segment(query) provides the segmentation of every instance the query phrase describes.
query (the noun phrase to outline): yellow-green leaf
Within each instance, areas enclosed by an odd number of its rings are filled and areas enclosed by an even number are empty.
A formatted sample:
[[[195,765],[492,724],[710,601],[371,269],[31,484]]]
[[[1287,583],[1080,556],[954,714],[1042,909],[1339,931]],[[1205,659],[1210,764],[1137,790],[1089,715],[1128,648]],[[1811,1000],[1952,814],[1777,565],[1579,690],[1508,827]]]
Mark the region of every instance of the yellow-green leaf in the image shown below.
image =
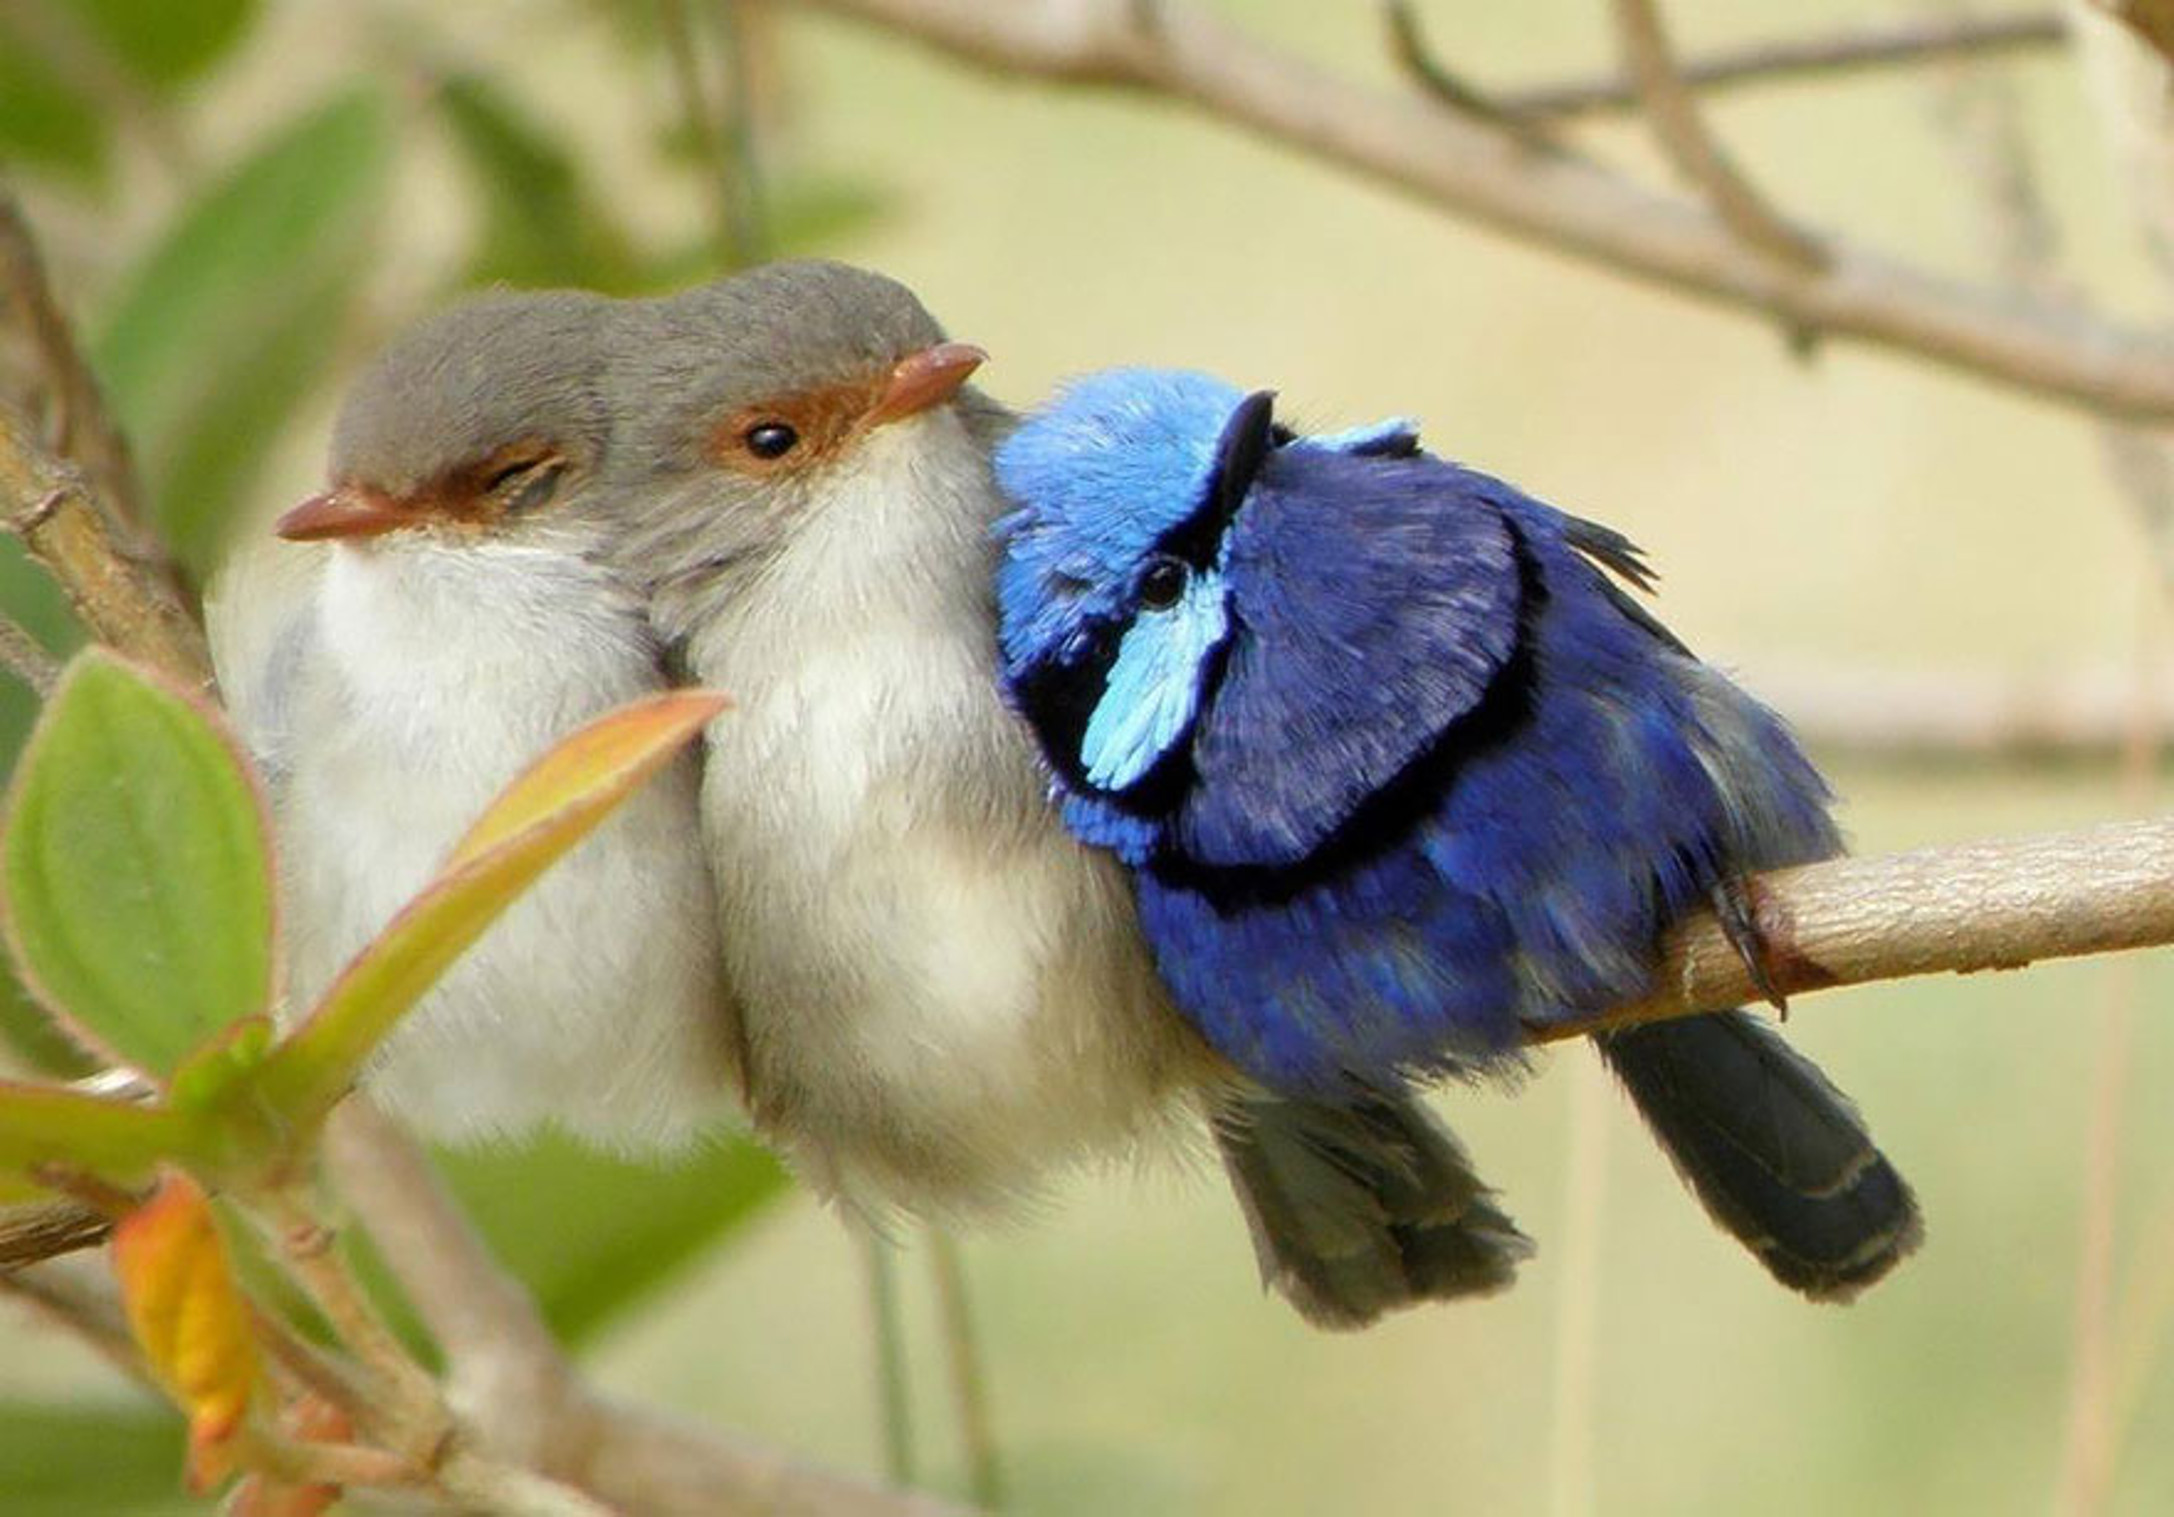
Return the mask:
[[[190,1426],[190,1482],[200,1492],[224,1479],[236,1467],[236,1434],[255,1394],[261,1370],[247,1305],[235,1280],[210,1204],[199,1186],[183,1174],[168,1174],[152,1198],[117,1222],[111,1248],[128,1322],[151,1371],[186,1415]]]
[[[456,848],[440,876],[400,912],[377,939],[355,958],[297,1030],[273,1052],[258,1087],[271,1107],[297,1128],[316,1121],[344,1094],[397,1020],[544,869],[576,844],[727,705],[724,697],[701,691],[678,691],[639,701],[586,725],[552,749],[506,789]]]
[[[0,854],[0,895],[8,943],[24,985],[92,1049],[158,1076],[168,1074],[186,1054],[238,1019],[268,1012],[272,989],[272,890],[263,804],[237,747],[208,710],[173,684],[95,648],[77,657],[52,697],[18,767]]]

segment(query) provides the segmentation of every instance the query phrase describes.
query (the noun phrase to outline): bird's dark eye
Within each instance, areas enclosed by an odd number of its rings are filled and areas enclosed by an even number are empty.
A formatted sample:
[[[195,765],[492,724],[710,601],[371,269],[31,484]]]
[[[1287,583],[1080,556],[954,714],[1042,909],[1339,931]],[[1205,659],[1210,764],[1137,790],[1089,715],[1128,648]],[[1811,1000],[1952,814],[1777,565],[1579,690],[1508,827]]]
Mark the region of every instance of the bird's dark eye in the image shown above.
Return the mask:
[[[774,460],[791,451],[799,442],[799,434],[791,425],[777,421],[765,421],[750,427],[743,435],[744,444],[755,457],[766,460]]]
[[[1159,555],[1149,561],[1141,572],[1137,585],[1136,595],[1141,607],[1152,610],[1166,609],[1177,604],[1184,594],[1190,578],[1190,568],[1183,560],[1167,555]]]

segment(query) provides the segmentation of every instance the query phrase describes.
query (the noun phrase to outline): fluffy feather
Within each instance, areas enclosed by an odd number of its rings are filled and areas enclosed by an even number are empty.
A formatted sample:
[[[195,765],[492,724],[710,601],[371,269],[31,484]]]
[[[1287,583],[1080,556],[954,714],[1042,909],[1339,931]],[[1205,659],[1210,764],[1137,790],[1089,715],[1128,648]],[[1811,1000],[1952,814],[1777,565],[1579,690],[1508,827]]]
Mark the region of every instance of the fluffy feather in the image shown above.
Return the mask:
[[[1695,659],[1607,575],[1647,587],[1645,564],[1621,535],[1554,510],[1494,478],[1427,455],[1401,420],[1308,440],[1276,427],[1232,386],[1202,376],[1118,370],[1077,382],[998,450],[998,477],[1018,508],[1003,521],[999,600],[1007,691],[1040,737],[1073,832],[1132,866],[1142,925],[1173,998],[1218,1051],[1269,1089],[1326,1109],[1362,1109],[1407,1079],[1515,1059],[1527,1028],[1585,1015],[1649,991],[1654,942],[1668,921],[1746,873],[1838,852],[1826,788],[1778,718]],[[1610,1059],[1708,1209],[1789,1284],[1823,1295],[1877,1276],[1917,1239],[1915,1205],[1845,1102],[1778,1039],[1715,1031],[1610,1041]],[[1187,592],[1218,595],[1228,635],[1196,652],[1128,666],[1121,654],[1157,614],[1142,607],[1150,569],[1175,549],[1203,573]],[[1086,762],[1079,738],[1145,711],[1162,746],[1152,766]],[[1847,1157],[1801,1175],[1790,1161],[1805,1142]]]

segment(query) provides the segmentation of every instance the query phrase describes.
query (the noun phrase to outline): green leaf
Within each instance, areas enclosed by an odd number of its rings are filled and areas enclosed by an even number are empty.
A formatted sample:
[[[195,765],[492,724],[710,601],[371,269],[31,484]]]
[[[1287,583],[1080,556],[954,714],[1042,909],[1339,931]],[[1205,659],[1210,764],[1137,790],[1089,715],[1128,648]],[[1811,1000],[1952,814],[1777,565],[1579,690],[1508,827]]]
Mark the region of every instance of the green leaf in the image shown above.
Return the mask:
[[[200,577],[209,571],[280,429],[331,359],[370,246],[388,180],[393,129],[384,103],[374,91],[348,93],[276,131],[268,141],[184,210],[129,278],[94,351],[94,361],[152,487],[155,518],[187,568]]]
[[[205,1126],[164,1106],[125,1102],[52,1086],[0,1080],[0,1171],[29,1176],[48,1165],[85,1171],[115,1184],[132,1184],[147,1179],[161,1160],[208,1163],[216,1157],[216,1141]]]
[[[725,1140],[669,1162],[608,1157],[563,1136],[548,1135],[519,1146],[437,1151],[439,1170],[499,1259],[530,1289],[547,1321],[564,1342],[578,1345],[637,1307],[704,1253],[745,1227],[791,1185],[778,1161],[747,1139]],[[382,1294],[417,1342],[421,1334],[395,1296]],[[382,1278],[382,1267],[370,1258],[372,1276]]]
[[[489,79],[471,73],[446,78],[433,98],[479,193],[482,221],[466,275],[468,284],[504,282],[520,286],[577,285],[621,294],[633,292],[641,282],[632,247],[585,180],[574,154],[547,128],[524,112]]]
[[[25,985],[93,1049],[158,1076],[168,1074],[186,1054],[238,1019],[267,1012],[272,990],[272,890],[262,801],[231,738],[195,700],[106,651],[94,648],[73,661],[34,733],[15,780],[0,856],[0,890],[9,945]]]
[[[7,1517],[78,1517],[93,1512],[109,1517],[163,1517],[203,1511],[202,1503],[181,1496],[175,1474],[183,1455],[186,1430],[178,1417],[150,1406],[62,1406],[0,1400],[0,1491],[5,1491]]]
[[[88,184],[103,179],[111,153],[111,127],[94,102],[71,86],[33,52],[29,40],[0,12],[0,169],[17,162]]]
[[[0,610],[28,631],[49,650],[63,655],[79,647],[85,638],[62,593],[50,577],[31,563],[18,539],[0,535]],[[12,971],[0,966],[0,1044],[29,1071],[66,1078],[88,1073],[95,1063],[54,1025],[50,1016],[15,980]],[[19,680],[0,673],[0,775],[11,771],[41,708],[37,695]]]
[[[504,790],[450,855],[444,873],[409,903],[346,969],[295,1032],[275,1049],[257,1086],[266,1103],[296,1129],[310,1128],[347,1092],[371,1055],[408,1009],[549,865],[580,841],[726,706],[723,696],[683,689],[632,703],[584,726],[556,745]]]
[[[198,74],[227,55],[246,34],[261,9],[255,0],[96,0],[65,0],[66,8],[76,13],[85,31],[95,37],[125,68],[147,83],[168,87]]]

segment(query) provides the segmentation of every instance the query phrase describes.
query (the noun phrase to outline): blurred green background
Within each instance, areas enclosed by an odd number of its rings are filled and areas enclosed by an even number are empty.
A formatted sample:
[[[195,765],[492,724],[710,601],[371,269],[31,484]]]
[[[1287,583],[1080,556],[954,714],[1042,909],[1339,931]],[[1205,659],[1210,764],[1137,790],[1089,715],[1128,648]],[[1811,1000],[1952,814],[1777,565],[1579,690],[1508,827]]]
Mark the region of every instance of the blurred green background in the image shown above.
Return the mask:
[[[1521,1092],[1451,1091],[1442,1104],[1541,1251],[1511,1295],[1332,1338],[1262,1296],[1235,1208],[1201,1164],[1069,1179],[1036,1215],[967,1244],[1009,1485],[1025,1513],[2044,1512],[2061,1465],[2090,1119],[2109,1017],[2136,1007],[2115,1172],[2114,1475],[2098,1511],[2174,1511],[2174,1021],[2174,957],[2156,954],[1992,976],[1884,985],[1804,1001],[1792,1032],[1855,1095],[1922,1196],[1931,1232],[1923,1255],[1853,1309],[1812,1308],[1775,1287],[1709,1226],[1580,1049],[1545,1057]],[[751,36],[763,218],[772,246],[865,262],[911,283],[954,332],[989,348],[988,389],[1024,405],[1065,372],[1122,360],[1194,365],[1281,390],[1291,412],[1320,425],[1403,411],[1425,420],[1431,444],[1634,535],[1666,575],[1661,610],[1694,648],[1744,673],[2050,680],[2163,672],[2165,638],[2150,554],[2087,418],[1908,361],[1836,345],[1798,362],[1773,328],[1507,242],[1168,105],[987,77],[880,34],[781,5]],[[336,380],[400,323],[479,279],[667,287],[721,267],[714,165],[680,105],[667,7],[546,0],[12,1],[0,5],[0,153],[145,462],[162,521],[201,572],[226,528],[313,489]],[[865,1291],[847,1234],[746,1150],[725,1144],[685,1172],[644,1180],[562,1151],[468,1160],[469,1180],[610,1386],[847,1468],[879,1464]],[[1937,67],[1729,94],[1711,115],[1766,188],[1797,216],[1961,277],[1993,277],[1985,219],[1948,128],[1954,74]],[[0,1305],[0,1515],[173,1507],[172,1431],[100,1363],[14,1306]],[[1829,754],[1855,846],[1875,851],[2136,814],[2153,802],[2108,762],[1888,764]],[[2054,49],[1997,65],[2020,88],[2033,158],[2062,226],[2067,273],[2107,305],[2147,320],[2165,312],[2073,62]],[[1422,4],[1438,48],[1476,81],[1514,83],[1600,69],[1611,39],[1595,0]],[[1263,38],[1390,89],[1398,86],[1371,6],[1222,0],[1218,9]],[[1926,13],[1904,3],[1678,0],[1666,9],[1688,48]],[[920,1249],[908,1269],[917,1418],[934,1484],[961,1487]],[[1579,128],[1590,150],[1658,176],[1637,122]],[[60,644],[63,617],[10,560],[0,597]],[[1573,1185],[1571,1133],[1588,1123],[1597,1184]],[[720,49],[702,24],[696,63],[713,77]]]

